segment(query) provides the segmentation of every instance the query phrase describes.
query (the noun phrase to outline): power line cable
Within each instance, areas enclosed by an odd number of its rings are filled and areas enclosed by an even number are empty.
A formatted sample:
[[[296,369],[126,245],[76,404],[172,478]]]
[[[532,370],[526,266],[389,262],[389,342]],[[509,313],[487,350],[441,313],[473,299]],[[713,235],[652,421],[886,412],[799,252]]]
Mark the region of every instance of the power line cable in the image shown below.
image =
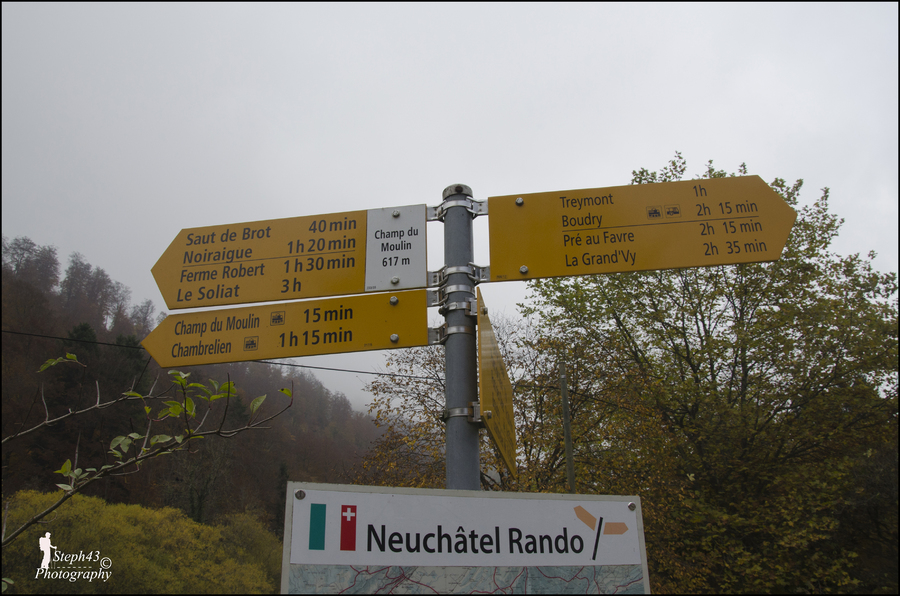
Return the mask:
[[[133,346],[96,341],[70,338],[64,338],[40,334],[29,333],[7,330],[2,330],[3,333],[8,333],[12,334],[37,337],[67,341],[96,344],[101,345],[105,345],[117,347],[136,349],[145,349],[141,346]]]
[[[339,372],[385,376],[417,379],[430,380],[435,380],[443,382],[444,378],[440,378],[412,375],[407,375],[396,373],[386,373],[370,371],[363,371],[347,369],[343,369],[305,365],[291,363],[275,362],[264,360],[249,361],[275,365],[284,366],[306,368]]]

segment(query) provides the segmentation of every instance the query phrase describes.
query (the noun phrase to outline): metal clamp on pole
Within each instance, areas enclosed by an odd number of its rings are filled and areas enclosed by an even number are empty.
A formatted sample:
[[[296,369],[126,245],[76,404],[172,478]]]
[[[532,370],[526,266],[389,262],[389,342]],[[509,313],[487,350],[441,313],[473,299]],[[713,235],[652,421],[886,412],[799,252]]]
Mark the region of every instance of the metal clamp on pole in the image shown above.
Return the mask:
[[[444,221],[448,209],[454,207],[464,207],[470,213],[472,218],[482,215],[488,215],[487,203],[482,201],[474,201],[470,196],[465,199],[450,201],[445,201],[438,206],[426,208],[426,221]]]
[[[448,326],[445,333],[448,336],[455,334],[464,334],[475,335],[476,333],[474,327],[464,326]]]
[[[441,421],[446,423],[450,418],[457,417],[464,417],[471,418],[473,413],[471,408],[453,408],[451,409],[444,409],[439,417]]]
[[[455,292],[463,292],[475,296],[475,289],[473,286],[464,284],[456,284],[454,285],[446,285],[441,287],[442,294],[448,295]]]
[[[474,317],[477,317],[477,300],[473,297],[466,301],[450,302],[443,304],[439,310],[440,314],[444,315],[448,312],[455,310],[465,310],[467,315]]]
[[[456,273],[464,273],[471,279],[473,276],[473,269],[471,265],[466,265],[464,266],[458,266],[450,267],[446,266],[441,269],[445,278],[450,275]]]
[[[433,345],[444,344],[449,336],[456,334],[461,334],[476,335],[474,328],[465,326],[448,326],[445,324],[439,327],[428,329],[428,335],[429,345]]]
[[[475,307],[459,306],[475,300],[475,287],[465,284],[456,284],[454,285],[443,285],[435,290],[428,290],[428,306],[440,306],[444,307],[440,314],[445,314],[451,310],[456,310],[462,308],[469,309],[474,317],[475,311]],[[448,305],[449,297],[451,293],[464,293],[468,295],[465,302],[457,301],[452,304],[458,305],[452,307]]]
[[[470,402],[469,407],[447,409],[443,410],[439,418],[441,421],[445,422],[451,418],[456,417],[466,417],[468,422],[484,427],[484,419],[489,419],[493,416],[491,411],[485,411],[482,419],[482,414],[479,402]]]
[[[488,206],[486,201],[475,201],[472,197],[472,189],[466,185],[459,184],[450,186],[445,189],[443,194],[444,202],[437,206],[426,208],[426,221],[444,221],[447,210],[453,207],[463,207],[471,214],[472,218],[479,216],[488,214]],[[465,195],[462,199],[447,200],[448,196]]]
[[[465,273],[470,280],[475,284],[488,281],[490,280],[490,266],[481,266],[471,263],[467,266],[447,267],[443,267],[436,271],[427,271],[427,287],[439,287],[445,284],[449,276],[455,273]]]

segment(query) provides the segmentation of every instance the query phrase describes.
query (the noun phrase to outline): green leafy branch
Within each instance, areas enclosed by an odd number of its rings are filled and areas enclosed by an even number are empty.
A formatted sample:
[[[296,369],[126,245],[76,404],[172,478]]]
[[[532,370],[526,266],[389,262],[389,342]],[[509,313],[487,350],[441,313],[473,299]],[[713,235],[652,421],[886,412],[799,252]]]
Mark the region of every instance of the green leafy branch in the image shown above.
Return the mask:
[[[190,374],[170,370],[169,377],[180,396],[163,402],[164,407],[158,412],[156,418],[151,416],[152,407],[146,404],[146,400],[159,398],[170,390],[168,389],[159,396],[145,395],[132,391],[124,392],[121,397],[105,402],[101,401],[98,388],[97,404],[79,411],[70,411],[65,415],[51,419],[45,402],[45,420],[31,428],[3,439],[4,443],[60,421],[92,410],[105,408],[124,401],[141,399],[145,404],[144,409],[147,419],[145,433],[134,432],[113,438],[108,452],[115,462],[98,467],[78,468],[78,447],[80,436],[76,445],[74,464],[70,458],[55,472],[62,475],[67,481],[56,485],[64,492],[59,499],[44,511],[38,513],[9,535],[3,534],[2,547],[7,546],[28,528],[41,520],[73,496],[95,481],[105,477],[131,474],[139,471],[142,463],[150,459],[187,448],[190,441],[199,440],[211,435],[229,438],[247,430],[269,428],[262,425],[280,415],[293,404],[293,389],[280,389],[291,399],[287,405],[271,416],[261,418],[259,411],[267,395],[260,396],[251,401],[249,418],[245,426],[226,430],[225,424],[230,400],[237,396],[234,384],[230,381],[220,385],[211,379],[209,385],[187,381]],[[214,402],[224,398],[225,407],[217,428],[203,430]],[[184,429],[177,434],[151,434],[153,424],[166,420],[176,421]],[[61,363],[79,363],[74,355],[68,353],[66,357],[48,360],[39,372]],[[198,401],[207,405],[198,409]],[[199,409],[206,409],[200,417]]]
[[[2,439],[2,445],[14,439],[19,438],[72,417],[78,416],[94,410],[101,410],[123,402],[138,399],[144,398],[135,392],[128,392],[117,398],[102,403],[98,382],[97,387],[97,400],[94,405],[80,410],[69,409],[67,413],[51,419],[49,409],[45,399],[42,384],[40,395],[45,413],[44,420],[30,428],[24,429]],[[78,361],[75,354],[68,353],[63,357],[47,360],[37,372],[41,373],[51,367],[64,363],[76,365],[86,368],[86,365]],[[30,409],[26,419],[31,411]]]

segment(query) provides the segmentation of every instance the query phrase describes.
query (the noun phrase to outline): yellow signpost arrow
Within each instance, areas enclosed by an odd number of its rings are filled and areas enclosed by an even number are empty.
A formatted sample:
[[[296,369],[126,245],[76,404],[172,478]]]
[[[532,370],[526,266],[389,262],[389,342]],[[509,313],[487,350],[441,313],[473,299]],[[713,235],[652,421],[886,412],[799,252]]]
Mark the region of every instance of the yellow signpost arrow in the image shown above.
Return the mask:
[[[212,310],[171,315],[164,319],[141,343],[161,367],[184,366],[362,351],[423,346],[428,344],[426,290],[412,290],[399,292],[362,295],[280,304],[269,304],[243,308]]]
[[[746,263],[778,260],[796,218],[796,212],[757,175],[605,188],[490,197],[488,201],[490,244],[490,281],[509,281],[553,277]]]
[[[512,388],[487,311],[483,301],[480,289],[477,289],[477,314],[479,389],[481,416],[488,433],[500,452],[502,458],[513,477],[517,477],[516,454],[516,434],[512,398]]]
[[[426,272],[425,205],[379,209],[183,229],[153,267],[152,271],[169,310],[307,298],[426,287]]]

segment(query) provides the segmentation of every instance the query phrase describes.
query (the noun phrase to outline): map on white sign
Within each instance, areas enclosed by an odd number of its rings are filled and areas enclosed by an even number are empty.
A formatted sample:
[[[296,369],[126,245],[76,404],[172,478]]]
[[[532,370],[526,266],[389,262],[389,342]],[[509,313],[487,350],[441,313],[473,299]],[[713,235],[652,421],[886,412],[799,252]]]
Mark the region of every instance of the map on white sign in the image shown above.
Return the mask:
[[[638,497],[508,493],[367,487],[300,483],[288,483],[282,585],[282,593],[343,592],[442,593],[511,592],[544,593],[649,593],[649,586],[640,503]]]

